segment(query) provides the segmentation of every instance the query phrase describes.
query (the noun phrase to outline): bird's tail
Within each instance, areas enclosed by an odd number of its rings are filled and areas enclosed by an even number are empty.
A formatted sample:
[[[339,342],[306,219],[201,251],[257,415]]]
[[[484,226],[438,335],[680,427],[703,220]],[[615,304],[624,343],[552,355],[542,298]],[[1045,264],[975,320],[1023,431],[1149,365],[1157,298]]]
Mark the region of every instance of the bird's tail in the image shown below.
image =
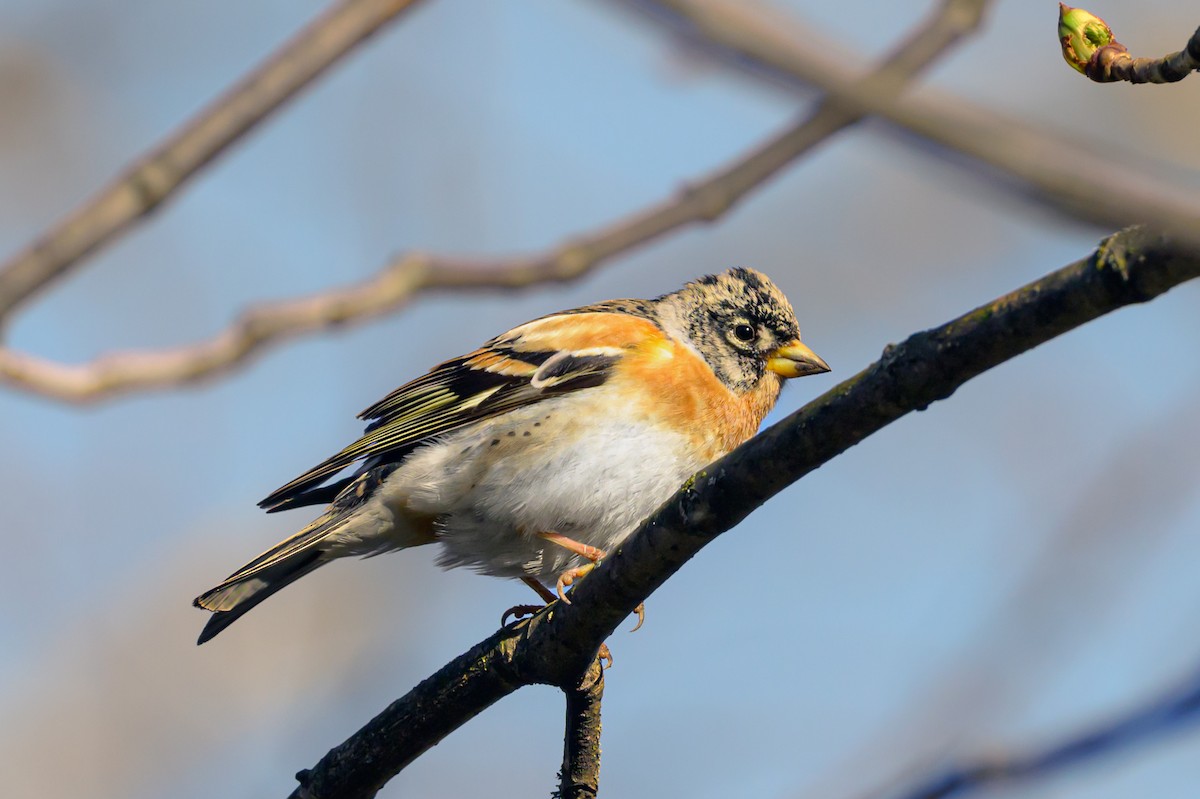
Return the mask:
[[[220,584],[197,597],[193,602],[194,606],[208,610],[213,613],[196,642],[202,644],[211,639],[263,600],[332,559],[326,551],[329,540],[343,525],[348,515],[345,511],[334,506],[322,516],[294,535],[268,550],[235,572]]]
[[[387,538],[375,545],[362,545],[351,548],[338,544],[339,535],[348,527],[354,528],[359,511],[394,469],[395,465],[385,465],[362,473],[340,492],[323,515],[289,538],[276,545],[228,577],[224,582],[195,598],[193,605],[213,612],[198,639],[198,645],[208,641],[266,598],[336,557],[349,554],[367,555],[390,549],[427,542],[432,537],[414,537],[411,544],[396,538]]]
[[[197,644],[202,644],[214,637],[255,606],[276,592],[327,562],[316,549],[291,558],[275,567],[251,577],[237,579],[233,577],[196,598],[192,604],[213,612],[197,640]]]

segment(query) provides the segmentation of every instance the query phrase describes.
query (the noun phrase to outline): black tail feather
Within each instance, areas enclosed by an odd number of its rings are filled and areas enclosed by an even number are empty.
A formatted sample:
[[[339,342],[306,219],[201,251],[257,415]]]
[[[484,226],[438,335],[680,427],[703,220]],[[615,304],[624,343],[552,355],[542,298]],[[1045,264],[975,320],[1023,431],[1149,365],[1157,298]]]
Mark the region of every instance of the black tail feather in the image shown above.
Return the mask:
[[[241,600],[232,609],[214,611],[197,640],[197,645],[203,644],[217,635],[250,610],[281,589],[311,572],[326,562],[319,550],[312,549],[300,557],[281,563],[277,566],[255,575],[252,579],[265,583],[252,593]],[[206,594],[196,599],[193,604],[197,607],[202,607]]]

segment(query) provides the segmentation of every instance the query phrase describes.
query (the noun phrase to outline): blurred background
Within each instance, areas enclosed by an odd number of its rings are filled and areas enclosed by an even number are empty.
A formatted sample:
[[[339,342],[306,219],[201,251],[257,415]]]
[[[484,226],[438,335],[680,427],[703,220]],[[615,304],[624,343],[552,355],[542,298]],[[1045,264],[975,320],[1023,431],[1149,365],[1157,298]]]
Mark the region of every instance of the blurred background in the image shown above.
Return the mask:
[[[389,702],[495,629],[502,609],[529,599],[524,585],[436,569],[432,550],[337,564],[290,587],[201,649],[193,642],[208,615],[189,606],[193,596],[309,519],[303,512],[264,516],[254,502],[358,435],[356,412],[422,370],[530,317],[611,297],[659,295],[700,274],[746,264],[771,274],[795,303],[807,341],[835,370],[788,386],[772,421],[868,365],[888,343],[944,321],[1088,253],[1106,232],[1053,217],[944,162],[936,151],[876,123],[847,130],[711,226],[691,229],[621,258],[577,283],[510,294],[426,295],[394,317],[271,350],[246,369],[207,385],[73,408],[8,390],[0,394],[0,769],[9,797],[284,797],[293,778]],[[975,379],[948,401],[901,420],[792,487],[702,553],[650,600],[644,629],[615,635],[604,712],[604,796],[856,797],[896,791],[954,759],[1031,749],[1131,708],[1186,677],[1199,662],[1200,372],[1200,285],[1193,284],[1075,331]],[[189,185],[168,207],[20,313],[9,334],[12,346],[75,363],[109,350],[176,345],[214,334],[244,305],[359,281],[403,249],[492,256],[540,250],[660,199],[779,130],[802,108],[799,99],[724,69],[621,6],[596,0],[481,3],[427,2],[372,40]],[[15,252],[210,100],[324,7],[315,0],[175,4],[140,0],[0,0],[0,252]],[[1037,124],[1106,141],[1167,164],[1181,182],[1200,188],[1200,79],[1168,87],[1094,86],[1064,66],[1055,40],[1056,3],[1001,0],[982,34],[939,63],[926,82]],[[562,694],[546,687],[513,694],[432,750],[384,788],[382,796],[549,795],[561,760]],[[1200,781],[1200,737],[1193,733],[992,795],[1070,799],[1192,795]],[[780,3],[872,61],[929,11],[928,4]],[[1110,2],[1100,13],[1136,55],[1178,50],[1200,20],[1185,1]]]

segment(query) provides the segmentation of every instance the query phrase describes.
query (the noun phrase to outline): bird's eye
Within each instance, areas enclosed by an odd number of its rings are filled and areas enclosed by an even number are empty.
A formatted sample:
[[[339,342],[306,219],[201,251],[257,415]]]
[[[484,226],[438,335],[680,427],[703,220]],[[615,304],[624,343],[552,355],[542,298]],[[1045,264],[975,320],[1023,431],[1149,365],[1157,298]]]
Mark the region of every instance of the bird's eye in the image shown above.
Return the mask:
[[[752,341],[756,338],[756,332],[754,328],[747,324],[739,324],[734,327],[733,334],[740,341],[748,343]]]

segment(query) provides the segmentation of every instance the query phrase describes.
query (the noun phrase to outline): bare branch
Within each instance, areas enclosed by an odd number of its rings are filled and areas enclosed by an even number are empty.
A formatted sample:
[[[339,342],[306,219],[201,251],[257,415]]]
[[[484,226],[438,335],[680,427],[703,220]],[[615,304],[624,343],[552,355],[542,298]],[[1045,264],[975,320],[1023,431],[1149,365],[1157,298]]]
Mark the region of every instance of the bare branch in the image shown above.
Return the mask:
[[[901,344],[888,346],[878,361],[696,475],[595,570],[574,588],[570,605],[555,604],[533,618],[501,630],[455,660],[385,710],[305,773],[296,797],[368,797],[418,755],[496,700],[526,684],[576,685],[602,643],[630,613],[698,551],[781,490],[902,416],[946,398],[969,379],[1054,337],[1125,305],[1148,301],[1183,282],[1200,276],[1200,252],[1144,229],[1130,229],[1108,238],[1090,257],[1070,265],[937,328],[915,334]]]
[[[897,799],[950,799],[1001,784],[1046,777],[1071,766],[1149,742],[1153,738],[1175,732],[1194,724],[1200,716],[1200,675],[1196,675],[1181,688],[1170,691],[1124,715],[1039,750],[1024,754],[992,755],[933,776],[912,789],[898,794]]]
[[[569,240],[551,251],[535,256],[471,261],[416,253],[404,255],[387,264],[377,276],[362,284],[296,300],[261,306],[247,311],[232,326],[208,341],[172,349],[111,354],[82,365],[68,365],[0,348],[0,379],[12,386],[57,400],[85,403],[129,392],[176,387],[233,370],[273,343],[395,311],[420,291],[440,289],[496,288],[511,289],[545,282],[574,280],[612,258],[689,224],[715,221],[758,186],[835,133],[861,119],[861,114],[826,101],[791,127],[729,165],[669,198],[594,232]],[[893,51],[869,80],[878,81],[893,93],[978,25],[985,0],[946,0],[935,15]]]
[[[854,52],[824,38],[789,14],[766,4],[733,0],[621,0],[623,4],[644,12],[692,42],[711,49],[715,47],[739,68],[755,70],[757,76],[778,79],[788,86],[815,86],[824,90],[838,87],[839,76],[845,76],[852,65],[862,60]],[[906,67],[898,61],[902,50],[913,63],[922,64],[937,56],[947,45],[945,40],[922,31],[899,47],[869,79],[865,72],[859,78],[860,82],[879,86],[881,92],[895,87],[892,82],[908,73]],[[990,0],[940,0],[936,16],[942,35],[954,38],[974,32],[981,25]],[[888,75],[882,67],[890,67],[896,71]]]
[[[157,208],[188,179],[387,22],[414,4],[417,0],[343,0],[314,21],[255,70],[232,87],[222,97],[120,175],[106,189],[0,267],[0,326],[18,305],[79,264],[81,260]]]
[[[1083,9],[1069,7],[1061,2],[1058,29],[1064,60],[1074,69],[1095,82],[1103,83],[1125,81],[1136,84],[1177,82],[1200,68],[1200,27],[1190,38],[1184,50],[1159,58],[1133,58],[1126,47],[1116,40],[1110,27],[1104,20]]]
[[[564,692],[566,697],[566,717],[563,764],[560,776],[560,785],[554,799],[596,799],[598,789],[601,753],[600,745],[601,731],[601,704],[604,688],[604,673],[598,658],[589,668],[579,685]]]
[[[295,774],[299,784],[289,799],[366,799],[375,795],[385,782],[446,736],[495,702],[526,684],[512,668],[512,655],[519,630],[527,621],[500,630],[450,662],[391,705],[343,743],[326,754],[314,768]]]
[[[665,18],[674,21],[673,31],[694,34],[715,45],[718,55],[735,54],[732,65],[792,86],[817,86],[851,110],[878,116],[906,131],[974,161],[976,168],[983,166],[987,176],[1008,184],[1026,197],[1060,212],[1107,229],[1148,223],[1191,245],[1200,244],[1200,207],[1193,194],[1128,165],[1120,155],[1073,140],[1068,142],[960,98],[928,93],[921,98],[899,99],[885,82],[845,79],[843,64],[828,56],[826,69],[816,67],[824,47],[808,38],[796,37],[797,26],[779,25],[778,15],[766,12],[751,0],[639,0],[665,9]]]

